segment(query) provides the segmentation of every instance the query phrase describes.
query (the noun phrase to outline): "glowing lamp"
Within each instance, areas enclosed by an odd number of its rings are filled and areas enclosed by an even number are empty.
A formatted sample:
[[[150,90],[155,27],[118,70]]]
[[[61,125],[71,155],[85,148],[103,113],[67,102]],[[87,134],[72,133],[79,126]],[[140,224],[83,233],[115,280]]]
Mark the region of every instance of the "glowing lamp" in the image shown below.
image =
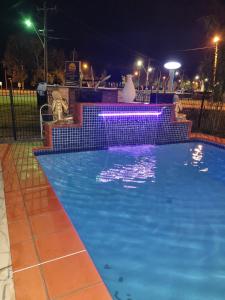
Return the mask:
[[[138,60],[137,62],[137,66],[140,67],[143,65],[143,61],[142,60]]]
[[[213,43],[215,43],[215,44],[219,42],[220,41],[220,37],[219,36],[215,36],[213,39]]]
[[[88,69],[88,64],[86,63],[83,64],[83,69],[86,69],[84,70]]]
[[[145,112],[147,111],[133,112],[135,111],[129,112],[103,112],[98,114],[98,116],[105,117],[120,117],[137,116],[158,116],[162,114],[162,110],[160,111],[151,111]]]
[[[25,25],[30,28],[31,26],[32,28],[33,24],[30,19],[26,19],[24,22]]]
[[[164,64],[164,68],[168,69],[169,71],[169,75],[168,88],[169,92],[173,92],[174,88],[174,82],[175,70],[179,69],[181,66],[182,65],[178,62],[174,61],[170,61]]]
[[[171,61],[166,63],[165,62],[164,66],[166,69],[171,70],[175,70],[180,68],[181,66],[181,64],[179,62]]]

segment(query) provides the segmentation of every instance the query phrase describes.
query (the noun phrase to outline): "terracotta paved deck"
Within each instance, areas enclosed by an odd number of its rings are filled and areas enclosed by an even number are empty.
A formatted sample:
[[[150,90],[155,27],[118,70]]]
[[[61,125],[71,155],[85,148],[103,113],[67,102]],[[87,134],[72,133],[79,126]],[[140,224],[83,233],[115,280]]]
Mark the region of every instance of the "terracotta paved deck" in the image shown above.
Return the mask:
[[[15,291],[17,300],[36,300],[48,299],[79,300],[107,300],[112,299],[83,244],[61,205],[36,159],[32,153],[32,147],[40,145],[37,144],[15,144],[10,146],[6,145],[0,145],[0,157],[3,167],[3,171],[6,203],[14,279]]]

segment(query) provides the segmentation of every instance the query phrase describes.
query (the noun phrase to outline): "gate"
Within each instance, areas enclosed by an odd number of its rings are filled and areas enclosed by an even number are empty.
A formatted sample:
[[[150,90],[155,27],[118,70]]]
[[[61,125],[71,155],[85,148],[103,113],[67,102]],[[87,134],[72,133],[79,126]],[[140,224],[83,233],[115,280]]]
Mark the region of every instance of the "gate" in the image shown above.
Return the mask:
[[[0,90],[0,143],[5,142],[9,142],[15,140],[29,140],[40,139],[40,131],[39,110],[37,104],[37,98],[36,91],[28,90],[14,90],[10,89],[8,90]]]

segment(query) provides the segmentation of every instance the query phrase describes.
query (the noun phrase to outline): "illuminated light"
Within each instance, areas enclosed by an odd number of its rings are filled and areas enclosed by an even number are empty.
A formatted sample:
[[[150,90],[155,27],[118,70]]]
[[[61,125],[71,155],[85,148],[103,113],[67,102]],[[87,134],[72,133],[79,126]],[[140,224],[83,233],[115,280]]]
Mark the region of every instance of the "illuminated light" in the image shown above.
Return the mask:
[[[195,80],[199,80],[200,76],[199,78],[199,75],[196,75],[195,78]]]
[[[136,76],[138,76],[139,72],[138,74],[138,71],[135,71],[134,74]]]
[[[181,83],[181,80],[178,80],[179,83]]]
[[[175,75],[178,76],[179,74],[178,70],[177,72],[176,70]]]
[[[137,62],[137,66],[140,67],[143,65],[143,61],[142,60],[138,60]]]
[[[152,67],[149,67],[148,70],[149,73],[151,73],[153,69]]]
[[[174,61],[171,61],[166,63],[165,62],[164,66],[166,69],[171,70],[175,70],[180,68],[181,66],[182,65],[178,62]]]
[[[33,25],[33,24],[30,19],[26,19],[24,22],[24,24],[28,27],[32,27]]]
[[[162,79],[165,80],[166,78],[166,76],[163,76]]]
[[[84,69],[88,69],[88,64],[86,63],[84,63],[83,66]]]
[[[107,112],[99,113],[98,116],[107,117],[115,117],[122,116],[120,117],[131,116],[158,116],[162,114],[162,111],[158,112],[159,111],[154,111],[150,112],[114,112],[116,113]]]
[[[204,81],[207,82],[210,80],[207,78],[205,78]]]
[[[213,39],[213,43],[218,43],[220,41],[220,37],[216,35]]]

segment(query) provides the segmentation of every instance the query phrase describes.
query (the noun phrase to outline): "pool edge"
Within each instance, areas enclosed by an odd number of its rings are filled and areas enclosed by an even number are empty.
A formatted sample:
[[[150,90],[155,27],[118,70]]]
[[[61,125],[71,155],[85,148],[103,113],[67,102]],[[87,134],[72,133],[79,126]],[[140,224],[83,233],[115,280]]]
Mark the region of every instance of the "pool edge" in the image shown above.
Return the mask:
[[[9,221],[9,225],[10,245],[14,275],[14,280],[16,295],[16,299],[24,299],[25,296],[31,299],[66,299],[72,297],[77,300],[94,296],[97,300],[105,300],[112,299],[107,288],[97,270],[85,247],[79,251],[61,253],[60,257],[44,258],[37,241],[47,235],[55,240],[58,234],[58,243],[63,230],[56,226],[51,233],[42,232],[38,236],[37,227],[34,221],[41,217],[48,217],[49,220],[53,220],[52,225],[54,228],[54,219],[56,214],[60,212],[61,218],[63,218],[66,225],[66,230],[74,231],[74,236],[70,236],[73,241],[73,245],[79,244],[79,236],[66,213],[54,191],[37,159],[32,152],[31,147],[27,146],[22,147],[17,152],[16,148],[20,147],[20,145],[7,145],[4,149],[0,149],[0,157],[3,167],[3,175],[5,186],[5,195],[7,211],[7,217]],[[39,207],[35,212],[31,210],[26,199],[27,194],[31,194],[31,201],[35,200],[34,196],[39,192],[41,196],[33,203],[39,203]],[[47,189],[49,193],[49,199],[46,198],[43,205],[41,194]],[[52,239],[44,239],[48,250],[51,249],[51,244]],[[77,278],[78,286],[74,284],[73,277]],[[55,270],[60,270],[61,274],[56,274]],[[67,275],[68,271],[71,276],[69,279]],[[84,274],[74,274],[82,271]],[[65,242],[65,236],[61,243]],[[83,281],[79,279],[83,276]]]

